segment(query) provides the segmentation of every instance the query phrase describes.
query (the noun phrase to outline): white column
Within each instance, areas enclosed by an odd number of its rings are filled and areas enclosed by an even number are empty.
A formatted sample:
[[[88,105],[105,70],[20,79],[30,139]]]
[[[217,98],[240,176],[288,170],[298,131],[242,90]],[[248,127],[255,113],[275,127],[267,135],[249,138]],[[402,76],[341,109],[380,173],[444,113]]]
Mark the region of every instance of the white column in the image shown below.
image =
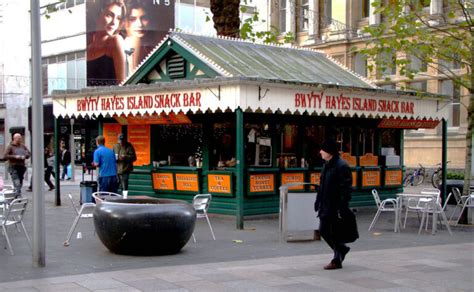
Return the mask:
[[[308,10],[309,15],[308,24],[308,34],[311,35],[317,35],[318,33],[317,29],[318,25],[318,11],[319,5],[315,5],[315,0],[309,0],[308,5]]]
[[[372,6],[372,4],[376,1],[374,0],[370,0],[369,20],[369,25],[376,25],[380,24],[381,20],[381,16],[380,13],[375,13],[375,7]]]
[[[296,0],[286,0],[287,9],[286,10],[286,19],[287,31],[285,32],[292,32],[294,35],[296,31]]]
[[[430,7],[430,14],[433,15],[437,15],[442,14],[443,10],[443,1],[441,0],[431,0]]]

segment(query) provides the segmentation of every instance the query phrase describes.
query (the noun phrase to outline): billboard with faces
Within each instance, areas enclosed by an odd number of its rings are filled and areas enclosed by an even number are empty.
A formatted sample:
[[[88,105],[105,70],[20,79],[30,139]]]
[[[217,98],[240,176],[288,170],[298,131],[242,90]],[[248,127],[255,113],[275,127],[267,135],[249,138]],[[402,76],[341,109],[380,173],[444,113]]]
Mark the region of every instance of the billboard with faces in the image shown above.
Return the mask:
[[[175,18],[175,0],[86,0],[86,21],[87,47],[86,51],[87,65],[87,86],[105,86],[118,84],[125,79],[127,75],[131,73],[167,34],[170,28],[174,28]]]

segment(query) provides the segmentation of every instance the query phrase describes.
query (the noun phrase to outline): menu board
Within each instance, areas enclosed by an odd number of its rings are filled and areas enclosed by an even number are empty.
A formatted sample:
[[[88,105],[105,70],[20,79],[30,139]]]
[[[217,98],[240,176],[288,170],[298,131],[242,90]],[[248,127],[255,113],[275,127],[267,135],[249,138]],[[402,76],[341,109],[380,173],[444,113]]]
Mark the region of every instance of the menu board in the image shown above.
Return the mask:
[[[402,170],[400,169],[394,169],[392,170],[385,170],[385,186],[398,186],[402,185]]]
[[[281,176],[281,184],[283,185],[291,183],[304,183],[304,173],[300,172],[302,173],[297,172],[299,173],[282,173]],[[287,188],[290,190],[304,190],[304,185],[299,185],[301,186],[294,186]]]
[[[118,143],[118,135],[123,132],[122,131],[122,127],[120,124],[112,123],[104,123],[103,126],[103,135],[105,139],[105,146],[110,149],[113,149],[113,146]]]
[[[212,193],[231,194],[232,194],[231,181],[231,174],[208,174],[208,192]]]
[[[175,174],[176,186],[176,190],[179,191],[199,192],[198,175],[199,174],[189,174],[177,173]]]
[[[249,180],[250,180],[249,189],[250,193],[260,193],[264,192],[268,193],[272,192],[272,194],[275,190],[274,179],[275,181],[275,175],[273,174],[251,174]]]
[[[356,166],[357,164],[356,156],[351,156],[350,153],[346,152],[345,152],[341,154],[341,159],[345,160],[348,164],[350,166]]]
[[[150,142],[151,141],[150,136],[150,125],[128,125],[128,140],[133,146],[135,150],[137,159],[133,164],[137,166],[150,165]]]
[[[352,185],[354,188],[357,187],[357,172],[358,171],[354,170],[352,172]]]
[[[312,172],[310,175],[310,183],[320,185],[321,172]],[[315,187],[313,186],[311,186],[311,190],[314,191],[315,189]]]
[[[374,156],[372,153],[368,153],[364,155],[359,157],[359,165],[362,166],[377,166],[378,164],[378,156]]]
[[[173,173],[152,173],[153,189],[155,190],[159,190],[163,191],[168,190],[174,190],[174,182]]]
[[[371,187],[380,186],[380,170],[363,170],[362,173],[362,187]]]

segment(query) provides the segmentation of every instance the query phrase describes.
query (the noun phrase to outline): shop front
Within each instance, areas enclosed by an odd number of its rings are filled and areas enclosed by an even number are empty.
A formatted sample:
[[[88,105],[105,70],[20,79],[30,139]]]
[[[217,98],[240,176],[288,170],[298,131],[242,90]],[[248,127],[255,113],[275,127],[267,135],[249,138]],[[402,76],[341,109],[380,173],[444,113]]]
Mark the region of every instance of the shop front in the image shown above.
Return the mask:
[[[237,47],[237,52],[248,48],[248,43],[223,39],[191,36],[174,33],[156,49],[138,71],[133,74],[123,86],[108,87],[58,95],[54,99],[54,116],[59,117],[93,117],[99,121],[100,132],[105,136],[107,146],[113,146],[119,133],[124,133],[136,149],[138,159],[131,177],[129,194],[189,200],[197,193],[210,193],[214,196],[210,212],[236,216],[239,226],[245,216],[279,213],[279,185],[301,181],[318,183],[323,164],[319,152],[323,139],[330,137],[336,139],[342,156],[352,167],[354,192],[351,204],[357,206],[374,204],[370,189],[377,188],[384,198],[401,191],[403,176],[403,129],[434,128],[447,114],[444,102],[432,97],[419,98],[413,93],[381,90],[364,81],[333,62],[327,62],[317,54],[314,66],[319,64],[320,68],[312,69],[331,80],[309,82],[304,78],[293,80],[266,78],[256,65],[245,67],[251,73],[239,74],[232,73],[232,68],[238,68],[238,63],[219,63],[209,55],[224,47],[227,52]],[[266,50],[277,59],[282,56],[313,65],[310,56],[317,53],[304,50],[259,45],[259,54]],[[177,82],[167,82],[171,72],[167,66],[170,56],[175,59],[177,53],[184,57],[188,79]],[[195,52],[198,42],[218,46],[212,50],[200,45],[202,56]],[[294,192],[310,191],[306,186],[292,188]],[[244,62],[255,62],[256,56]],[[153,83],[152,78],[164,79]]]

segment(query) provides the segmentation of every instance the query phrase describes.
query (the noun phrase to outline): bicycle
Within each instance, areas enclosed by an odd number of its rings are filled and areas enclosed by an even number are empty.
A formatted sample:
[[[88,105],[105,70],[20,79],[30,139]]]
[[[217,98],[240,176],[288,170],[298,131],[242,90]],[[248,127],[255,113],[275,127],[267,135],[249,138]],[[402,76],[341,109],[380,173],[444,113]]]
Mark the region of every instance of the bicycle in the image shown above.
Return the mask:
[[[419,168],[415,169],[413,172],[406,175],[404,180],[403,184],[405,187],[409,185],[416,186],[414,185],[419,185],[423,183],[425,178],[425,172],[426,174],[425,168],[423,165],[419,164]]]
[[[439,163],[437,164],[437,168],[433,173],[431,179],[431,180],[433,187],[438,189],[441,184],[443,174],[442,165],[443,164]],[[448,164],[451,161],[447,161]]]

